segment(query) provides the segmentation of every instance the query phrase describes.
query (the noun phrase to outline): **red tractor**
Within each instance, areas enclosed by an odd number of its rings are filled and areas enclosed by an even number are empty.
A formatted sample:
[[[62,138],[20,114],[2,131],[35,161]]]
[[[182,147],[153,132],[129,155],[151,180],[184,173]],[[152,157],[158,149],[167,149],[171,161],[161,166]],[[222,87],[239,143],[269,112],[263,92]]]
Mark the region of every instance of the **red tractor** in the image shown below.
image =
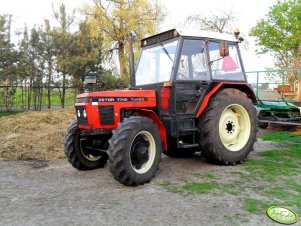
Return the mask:
[[[257,120],[256,111],[253,105],[256,101],[252,88],[248,85],[239,49],[239,32],[235,37],[224,35],[221,39],[222,34],[210,35],[203,33],[193,35],[175,30],[170,30],[141,40],[141,53],[135,73],[131,73],[131,86],[129,90],[93,92],[78,95],[75,106],[77,118],[70,126],[67,131],[64,143],[65,153],[72,166],[80,170],[89,170],[103,167],[109,161],[110,169],[116,180],[125,185],[134,186],[149,182],[155,176],[161,157],[161,153],[173,157],[192,155],[200,150],[203,156],[209,160],[224,165],[234,165],[246,158],[253,147],[256,137]]]

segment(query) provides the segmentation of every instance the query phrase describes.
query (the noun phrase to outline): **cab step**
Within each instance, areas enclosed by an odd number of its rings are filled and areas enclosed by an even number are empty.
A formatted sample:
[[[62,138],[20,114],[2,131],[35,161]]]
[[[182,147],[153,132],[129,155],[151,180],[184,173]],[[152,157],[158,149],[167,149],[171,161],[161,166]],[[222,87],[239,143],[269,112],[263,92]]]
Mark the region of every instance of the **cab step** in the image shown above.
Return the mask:
[[[179,130],[180,133],[193,132],[197,132],[198,130],[198,128],[193,128],[189,129],[183,129]]]
[[[178,143],[178,148],[195,148],[199,147],[199,144],[194,143],[196,144],[182,143]]]

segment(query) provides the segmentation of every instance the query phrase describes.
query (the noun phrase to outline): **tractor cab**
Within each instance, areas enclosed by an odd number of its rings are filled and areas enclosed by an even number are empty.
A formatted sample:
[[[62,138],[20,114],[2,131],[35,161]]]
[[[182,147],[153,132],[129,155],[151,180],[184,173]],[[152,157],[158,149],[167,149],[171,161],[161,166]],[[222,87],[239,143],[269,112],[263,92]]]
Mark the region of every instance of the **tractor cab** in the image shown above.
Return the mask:
[[[141,45],[142,49],[135,75],[135,89],[158,89],[158,98],[162,92],[162,96],[158,100],[161,104],[161,112],[168,110],[173,113],[180,113],[197,114],[199,101],[208,90],[211,87],[221,82],[242,83],[246,83],[247,81],[243,66],[239,49],[239,45],[240,40],[231,35],[219,34],[208,32],[181,32],[174,29],[142,40]],[[166,100],[167,93],[173,96],[172,100]]]

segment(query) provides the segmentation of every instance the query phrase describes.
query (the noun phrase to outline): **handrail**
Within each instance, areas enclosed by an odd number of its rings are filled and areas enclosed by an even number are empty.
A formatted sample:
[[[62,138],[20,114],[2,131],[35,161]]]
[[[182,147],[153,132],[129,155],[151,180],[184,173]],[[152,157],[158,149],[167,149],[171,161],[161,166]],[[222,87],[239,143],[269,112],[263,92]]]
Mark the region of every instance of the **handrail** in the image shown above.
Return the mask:
[[[296,68],[292,69],[287,69],[275,70],[277,69],[271,70],[270,70],[248,71],[244,73],[249,74],[256,74],[256,82],[250,83],[256,85],[255,87],[256,97],[259,102],[261,102],[261,100],[265,100],[260,97],[260,89],[259,84],[264,84],[266,83],[280,86],[281,85],[280,99],[280,100],[277,101],[283,101],[287,106],[289,102],[300,102],[301,100],[301,96],[298,100],[298,91],[300,91],[301,87],[296,86],[296,81],[298,85],[298,83],[299,77],[301,80],[301,68]],[[260,80],[260,74],[264,74],[275,73],[279,73],[279,74],[281,81],[273,83],[269,82],[259,82]],[[285,92],[285,88],[284,88],[286,84],[293,85],[293,92],[296,93],[297,98],[293,98],[296,100],[291,100],[286,98],[285,94],[290,95],[292,95]],[[291,82],[286,82],[285,79],[285,73],[287,72],[298,72],[298,79],[295,81]],[[273,100],[276,101],[278,100]]]

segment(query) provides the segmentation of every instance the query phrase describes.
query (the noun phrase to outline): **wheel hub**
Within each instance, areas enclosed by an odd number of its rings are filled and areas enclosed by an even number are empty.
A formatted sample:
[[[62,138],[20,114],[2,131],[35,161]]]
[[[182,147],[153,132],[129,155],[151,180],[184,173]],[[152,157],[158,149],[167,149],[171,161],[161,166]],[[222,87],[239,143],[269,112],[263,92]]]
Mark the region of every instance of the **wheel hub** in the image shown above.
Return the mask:
[[[156,151],[156,146],[155,141],[151,133],[147,131],[142,131],[137,134],[133,140],[130,151],[130,159],[133,170],[137,173],[142,174],[146,173],[153,165],[155,159]]]
[[[146,163],[149,159],[149,155],[148,151],[149,143],[141,137],[137,137],[134,142],[131,151],[131,158],[132,164],[136,169],[140,169],[142,165]]]
[[[102,156],[102,154],[101,153],[96,151],[92,149],[88,149],[90,148],[88,147],[93,145],[89,145],[88,141],[86,139],[82,138],[80,140],[80,150],[85,158],[90,161],[98,161]]]
[[[233,151],[239,151],[246,144],[250,134],[250,120],[248,115],[245,109],[240,105],[235,104],[233,105],[229,105],[223,112],[220,119],[219,128],[219,133],[221,140],[223,144],[228,150]]]
[[[228,121],[227,125],[226,123],[226,127],[227,133],[233,134],[231,133],[235,131],[235,128],[234,130],[235,124],[234,126],[233,121]]]

